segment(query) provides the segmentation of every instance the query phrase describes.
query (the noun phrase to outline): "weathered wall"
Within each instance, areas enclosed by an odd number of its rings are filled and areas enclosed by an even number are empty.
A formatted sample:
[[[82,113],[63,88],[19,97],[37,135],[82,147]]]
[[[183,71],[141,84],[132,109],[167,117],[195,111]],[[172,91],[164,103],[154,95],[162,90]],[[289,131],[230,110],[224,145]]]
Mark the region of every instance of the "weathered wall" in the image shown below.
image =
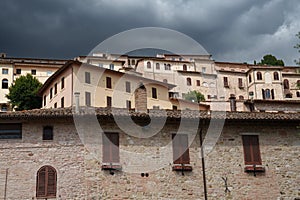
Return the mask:
[[[184,173],[184,177],[180,172],[172,172],[172,151],[171,134],[178,132],[178,122],[174,121],[170,122],[154,136],[142,139],[137,134],[150,135],[150,129],[133,129],[129,132],[125,130],[126,134],[113,123],[109,123],[101,118],[101,127],[106,131],[118,131],[120,135],[120,163],[124,171],[116,171],[114,175],[110,175],[109,171],[101,171],[102,157],[101,137],[96,126],[90,123],[87,128],[77,126],[81,137],[84,130],[92,134],[84,138],[86,145],[82,145],[72,121],[32,121],[23,123],[23,140],[0,141],[0,199],[4,197],[5,177],[5,170],[8,169],[7,193],[7,199],[35,199],[36,181],[36,174],[39,168],[45,165],[52,165],[58,172],[57,199],[204,199],[199,142],[199,135],[195,136],[195,130],[193,122],[189,121],[179,133],[189,133],[190,149],[190,158],[193,171]],[[209,199],[279,199],[290,199],[299,198],[300,172],[299,166],[300,136],[299,129],[295,129],[298,123],[285,122],[281,123],[257,122],[240,122],[227,122],[215,147],[205,156],[208,194]],[[254,177],[252,172],[248,174],[244,172],[244,161],[241,134],[246,132],[259,133],[259,138],[262,163],[267,171]],[[42,129],[43,125],[54,125],[54,140],[49,142],[42,141]],[[225,193],[223,177],[228,177],[228,185],[231,192]],[[149,177],[142,177],[140,173],[148,173]],[[87,148],[93,154],[86,152]]]

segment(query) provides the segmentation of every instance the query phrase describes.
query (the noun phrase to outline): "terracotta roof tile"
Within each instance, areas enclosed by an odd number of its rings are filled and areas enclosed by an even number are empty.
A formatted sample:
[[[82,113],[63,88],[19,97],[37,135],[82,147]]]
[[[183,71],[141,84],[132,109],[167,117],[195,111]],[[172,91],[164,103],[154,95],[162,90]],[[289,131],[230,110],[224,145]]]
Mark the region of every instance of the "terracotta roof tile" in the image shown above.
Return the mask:
[[[293,120],[300,121],[300,113],[280,113],[258,112],[231,112],[209,111],[183,110],[149,110],[149,113],[140,113],[133,110],[129,110],[120,108],[87,108],[81,107],[79,113],[75,114],[74,108],[67,108],[45,109],[38,109],[23,111],[10,112],[6,112],[0,113],[0,120],[13,119],[29,119],[52,118],[72,118],[74,113],[75,116],[94,115],[98,117],[128,116],[142,118],[154,117],[163,118],[167,116],[168,118],[173,119],[187,118],[188,119],[216,119],[239,120]]]

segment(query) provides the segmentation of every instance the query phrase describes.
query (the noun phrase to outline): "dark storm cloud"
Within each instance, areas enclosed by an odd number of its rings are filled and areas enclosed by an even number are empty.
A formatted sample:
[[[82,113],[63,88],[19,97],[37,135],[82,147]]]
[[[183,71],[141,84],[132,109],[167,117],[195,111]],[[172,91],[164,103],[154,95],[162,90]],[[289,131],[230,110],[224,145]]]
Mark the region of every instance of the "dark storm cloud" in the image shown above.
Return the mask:
[[[1,4],[0,21],[1,25],[0,38],[0,51],[5,52],[12,56],[35,57],[69,58],[88,53],[98,44],[109,37],[122,31],[134,28],[152,26],[164,27],[179,31],[191,37],[204,46],[214,59],[223,61],[252,62],[260,59],[264,54],[271,53],[284,60],[287,64],[293,64],[293,60],[299,56],[293,46],[297,41],[295,35],[300,29],[299,15],[300,5],[298,0],[235,0],[225,1],[213,0],[209,1],[193,0],[171,0],[167,1],[157,0],[149,1],[127,0],[90,0],[86,1],[78,0],[4,0]]]

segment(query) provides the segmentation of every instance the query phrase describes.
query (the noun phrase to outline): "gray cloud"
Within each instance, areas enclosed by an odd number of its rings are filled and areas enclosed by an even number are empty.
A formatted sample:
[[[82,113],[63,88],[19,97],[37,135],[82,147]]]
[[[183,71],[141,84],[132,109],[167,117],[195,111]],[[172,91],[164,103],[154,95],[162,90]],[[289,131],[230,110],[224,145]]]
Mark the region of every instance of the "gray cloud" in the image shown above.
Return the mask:
[[[1,5],[0,20],[1,27],[0,36],[0,51],[7,52],[10,56],[35,57],[70,58],[80,55],[87,54],[102,41],[115,34],[133,28],[153,26],[169,28],[179,31],[193,38],[206,48],[215,60],[239,62],[260,60],[263,55],[270,53],[285,61],[288,65],[294,65],[293,60],[300,56],[293,47],[297,41],[295,35],[300,29],[300,5],[298,0],[237,0],[225,1],[213,0],[209,1],[199,0],[171,0],[167,1],[157,0],[148,1],[128,0],[89,0],[85,1],[77,0],[28,0],[24,1],[14,0],[4,0]]]

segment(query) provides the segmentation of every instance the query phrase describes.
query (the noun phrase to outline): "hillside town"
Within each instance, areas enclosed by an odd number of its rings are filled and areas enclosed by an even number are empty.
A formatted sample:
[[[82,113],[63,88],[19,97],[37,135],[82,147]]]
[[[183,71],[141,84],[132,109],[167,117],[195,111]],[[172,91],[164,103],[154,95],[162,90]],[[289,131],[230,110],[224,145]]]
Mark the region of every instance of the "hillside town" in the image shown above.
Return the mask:
[[[78,56],[71,60],[8,57],[4,52],[0,57],[1,88],[0,95],[0,199],[159,199],[300,199],[300,66],[280,66],[214,61],[210,55],[192,55],[158,54],[154,56],[141,56],[121,55],[98,52],[85,56]],[[30,74],[43,84],[38,93],[42,100],[42,107],[38,109],[16,111],[7,97],[10,87],[20,76]],[[205,96],[203,100],[187,99],[188,94],[195,91]]]

